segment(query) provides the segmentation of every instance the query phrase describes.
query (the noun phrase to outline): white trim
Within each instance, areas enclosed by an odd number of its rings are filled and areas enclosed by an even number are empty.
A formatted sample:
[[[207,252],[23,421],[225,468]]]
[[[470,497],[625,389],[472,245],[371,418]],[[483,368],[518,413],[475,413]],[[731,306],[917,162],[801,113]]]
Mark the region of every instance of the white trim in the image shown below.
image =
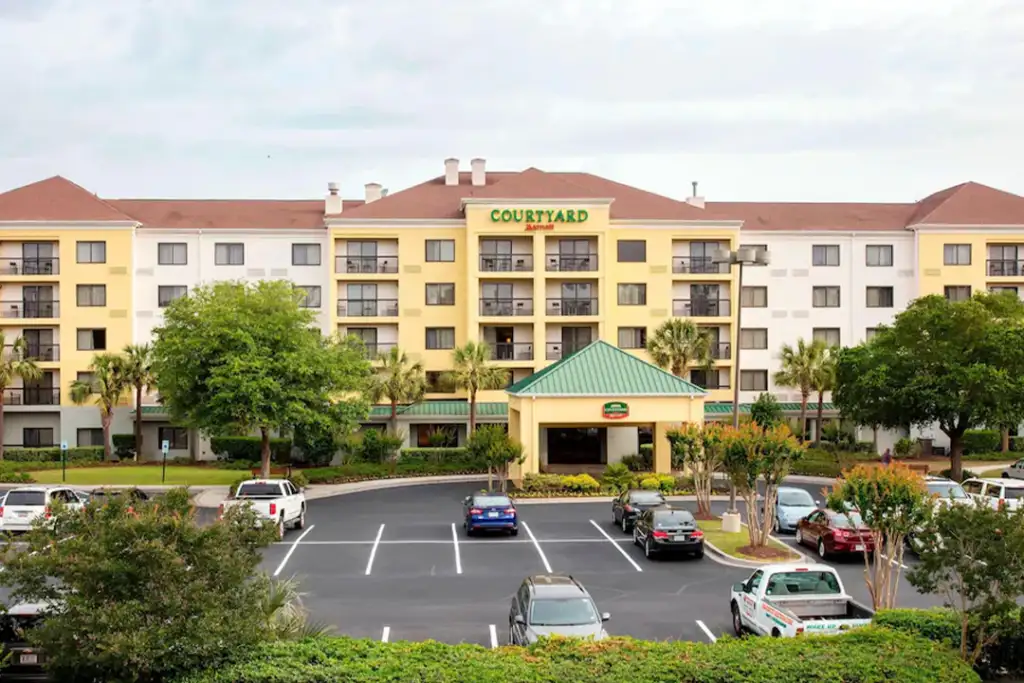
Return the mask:
[[[461,200],[461,207],[472,206],[537,206],[574,208],[580,206],[608,206],[616,200],[612,198],[574,198],[570,197],[558,198],[530,198],[468,197]]]
[[[932,234],[940,234],[974,232],[983,233],[987,232],[996,233],[1017,233],[1024,232],[1024,224],[1003,224],[995,225],[973,224],[958,225],[950,224],[916,224],[908,227],[908,229],[916,231],[926,231]]]
[[[90,230],[99,228],[106,229],[133,229],[139,226],[139,222],[134,220],[116,221],[30,221],[19,220],[15,221],[0,221],[0,227],[7,229],[30,229],[45,228],[79,230]]]
[[[218,235],[297,236],[324,237],[327,231],[327,227],[319,228],[297,228],[293,229],[283,228],[184,228],[162,227],[150,227],[142,225],[137,233],[144,235]]]
[[[661,397],[665,398],[680,397],[703,397],[709,394],[702,391],[699,393],[687,393],[683,392],[673,393],[618,393],[614,394],[598,393],[578,393],[556,394],[522,393],[516,393],[506,392],[510,396],[520,397],[545,398],[606,398],[629,397]]]
[[[776,230],[757,228],[749,228],[741,231],[742,234],[770,235],[778,237],[798,239],[810,237],[835,238],[839,236],[857,238],[890,237],[895,238],[900,237],[910,239],[910,232],[906,228],[890,230],[856,230],[840,229],[828,230],[824,229],[802,230]]]
[[[743,220],[679,219],[669,219],[665,220],[659,219],[613,219],[609,221],[610,227],[636,227],[656,230],[661,229],[695,228],[706,227],[716,227],[742,229]]]
[[[369,229],[390,228],[403,228],[414,227],[435,228],[466,227],[466,219],[437,219],[407,218],[398,219],[394,218],[367,219],[351,218],[335,218],[325,218],[325,227],[330,228],[354,228],[363,227]]]

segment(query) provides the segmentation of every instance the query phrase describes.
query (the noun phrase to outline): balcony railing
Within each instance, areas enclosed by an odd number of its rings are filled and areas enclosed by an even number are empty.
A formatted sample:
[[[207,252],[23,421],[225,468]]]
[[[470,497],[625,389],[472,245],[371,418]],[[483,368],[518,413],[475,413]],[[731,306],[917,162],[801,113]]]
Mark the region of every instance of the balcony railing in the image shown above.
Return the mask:
[[[727,342],[716,342],[711,345],[712,357],[717,360],[720,359],[727,359],[731,358],[731,344]]]
[[[34,257],[32,258],[8,258],[0,259],[0,274],[5,275],[50,275],[59,274],[59,258],[51,257]]]
[[[10,406],[25,405],[29,406],[40,405],[60,405],[60,388],[40,388],[28,387],[30,388],[8,389],[4,390],[3,395],[3,403]]]
[[[5,318],[23,318],[28,319],[55,318],[59,317],[59,306],[57,301],[4,301],[0,303],[0,317]]]
[[[502,361],[528,361],[533,360],[533,343],[497,343],[491,345],[491,360]]]
[[[594,254],[578,255],[550,255],[546,256],[546,270],[550,272],[586,272],[598,270],[598,256],[595,252]]]
[[[713,376],[709,378],[698,372],[693,372],[690,377],[690,381],[698,386],[707,390],[715,390],[730,389],[730,384],[728,380],[722,381],[717,377]]]
[[[986,261],[987,269],[988,276],[1003,277],[1016,277],[1024,275],[1024,260],[1004,259],[990,259]]]
[[[546,345],[546,360],[558,360],[587,346],[586,343],[567,344],[560,342],[548,342]]]
[[[533,254],[481,254],[479,258],[479,269],[483,272],[533,272]]]
[[[375,360],[380,356],[387,353],[396,346],[396,343],[364,343],[366,350],[366,357],[371,360]]]
[[[44,362],[59,361],[59,345],[55,344],[28,344],[25,348],[24,359]],[[9,344],[4,346],[4,351],[8,354],[12,353],[15,345]]]
[[[591,316],[598,315],[598,299],[572,298],[550,298],[546,300],[546,313],[550,316]]]
[[[483,316],[496,316],[500,317],[523,316],[530,316],[534,314],[533,298],[502,298],[500,299],[480,299],[480,314]]]
[[[398,273],[398,256],[357,256],[337,255],[335,261],[335,273],[350,273],[354,274],[363,273],[372,274],[376,273],[391,274]]]
[[[673,301],[673,315],[684,317],[726,317],[730,315],[730,299],[693,298],[691,299],[681,299]]]
[[[338,305],[338,317],[398,317],[398,299],[351,299],[349,300],[339,300]]]
[[[729,263],[721,262],[715,263],[711,257],[701,257],[687,256],[685,257],[673,257],[673,273],[682,274],[729,274],[731,265]]]

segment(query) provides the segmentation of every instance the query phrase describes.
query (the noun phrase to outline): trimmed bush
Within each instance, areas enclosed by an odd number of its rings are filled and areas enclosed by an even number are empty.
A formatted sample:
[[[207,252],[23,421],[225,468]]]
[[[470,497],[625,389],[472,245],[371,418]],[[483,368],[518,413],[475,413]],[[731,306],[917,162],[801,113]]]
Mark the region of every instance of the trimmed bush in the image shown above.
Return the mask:
[[[473,457],[467,448],[459,447],[452,448],[407,448],[400,451],[399,463],[422,463],[426,466],[457,466],[467,469],[486,471],[487,463]]]
[[[646,477],[640,480],[639,485],[641,489],[653,491],[660,490],[660,482],[658,478],[653,476],[651,477]]]
[[[967,455],[981,453],[989,453],[999,451],[1001,446],[1001,435],[998,430],[982,429],[968,430],[964,433],[962,441],[964,454]]]
[[[1010,450],[1015,453],[1019,453],[1024,452],[1024,436],[1010,436]]]
[[[653,452],[648,449],[647,453],[625,455],[621,457],[620,462],[633,472],[650,472],[653,468]]]
[[[261,458],[261,437],[241,436],[220,436],[211,438],[210,442],[211,450],[217,457],[230,460],[242,460],[259,462]],[[270,440],[271,458],[273,462],[285,463],[290,460],[292,444],[291,439],[273,438]]]
[[[588,474],[581,474],[577,475],[571,475],[562,477],[562,485],[564,489],[571,492],[586,493],[598,492],[600,489],[600,484],[595,478]]]
[[[786,639],[755,638],[725,639],[713,644],[680,641],[654,642],[617,638],[596,643],[567,639],[550,639],[528,648],[504,647],[494,650],[475,645],[449,645],[432,641],[384,643],[346,638],[319,638],[296,642],[269,643],[244,652],[239,663],[211,667],[208,671],[186,677],[179,683],[305,683],[311,681],[394,683],[414,681],[463,681],[475,683],[539,683],[543,682],[606,683],[614,681],[685,681],[692,683],[806,683],[814,681],[841,681],[845,683],[977,683],[980,679],[947,648],[909,634],[869,626],[841,636]]]
[[[620,462],[607,465],[601,480],[602,484],[617,494],[627,490],[632,484],[634,480],[634,475],[625,464]]]
[[[136,453],[135,434],[112,434],[111,438],[115,456],[120,460],[126,460],[133,459]]]
[[[976,478],[978,474],[968,469],[962,469],[961,482],[971,478]],[[939,475],[948,479],[951,478],[952,472],[951,468],[947,468],[942,470]]]
[[[45,448],[6,448],[4,454],[5,461],[12,462],[61,462],[61,449],[57,447],[47,447]],[[103,460],[104,450],[103,446],[71,447],[67,452],[67,462],[98,462]]]
[[[354,462],[334,467],[311,468],[302,470],[310,484],[330,484],[377,479],[458,474],[477,474],[486,472],[486,468],[471,468],[461,462],[427,463],[423,461],[400,461],[384,463]]]

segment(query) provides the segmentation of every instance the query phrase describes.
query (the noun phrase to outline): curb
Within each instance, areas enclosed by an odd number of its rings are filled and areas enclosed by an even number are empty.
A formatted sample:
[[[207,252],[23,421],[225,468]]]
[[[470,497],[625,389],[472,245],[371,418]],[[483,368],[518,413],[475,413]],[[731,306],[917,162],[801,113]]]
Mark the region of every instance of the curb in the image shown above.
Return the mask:
[[[610,503],[616,499],[616,496],[597,496],[575,497],[554,497],[544,498],[540,497],[522,498],[517,498],[513,495],[516,505],[557,504],[580,503]],[[692,502],[696,501],[696,496],[692,495],[683,495],[679,496],[665,496],[666,500],[677,502]],[[711,502],[727,502],[730,498],[727,496],[711,496]]]

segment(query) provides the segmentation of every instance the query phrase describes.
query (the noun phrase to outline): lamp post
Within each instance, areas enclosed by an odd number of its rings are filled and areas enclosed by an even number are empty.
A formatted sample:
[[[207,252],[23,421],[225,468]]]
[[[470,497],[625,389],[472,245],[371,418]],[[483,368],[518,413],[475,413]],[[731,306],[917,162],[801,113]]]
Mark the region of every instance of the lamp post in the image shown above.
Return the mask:
[[[732,421],[734,429],[739,427],[741,372],[741,344],[740,340],[742,328],[742,294],[744,265],[769,265],[770,256],[767,250],[748,246],[742,246],[735,250],[721,249],[713,256],[713,262],[728,264],[730,268],[734,265],[738,267],[737,287],[738,291],[736,298],[738,305],[736,313],[736,343],[734,347],[734,372]],[[723,517],[722,531],[739,532],[741,528],[740,517],[736,505],[736,486],[730,482],[729,508]]]

